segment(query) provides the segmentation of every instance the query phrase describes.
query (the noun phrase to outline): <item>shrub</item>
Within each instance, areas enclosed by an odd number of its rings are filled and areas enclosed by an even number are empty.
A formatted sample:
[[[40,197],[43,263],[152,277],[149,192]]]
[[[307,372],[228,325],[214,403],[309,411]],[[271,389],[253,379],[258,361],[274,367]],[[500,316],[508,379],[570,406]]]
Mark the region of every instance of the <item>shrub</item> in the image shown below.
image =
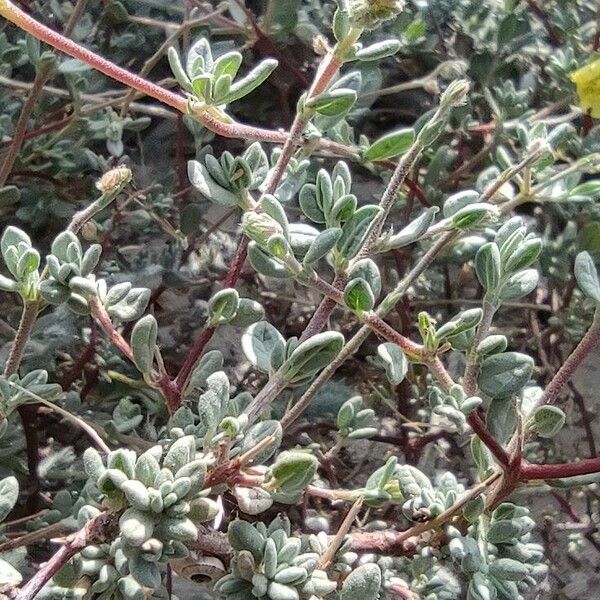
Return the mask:
[[[5,226],[0,242],[4,271],[0,281],[8,322],[18,306],[22,315],[6,351],[0,388],[0,592],[11,598],[166,598],[172,592],[173,575],[208,578],[214,593],[230,600],[339,598],[514,599],[529,597],[546,581],[548,557],[537,538],[524,487],[543,482],[556,489],[594,485],[600,469],[585,402],[574,388],[592,458],[565,456],[560,440],[571,377],[600,341],[600,281],[597,273],[599,180],[597,64],[586,52],[598,37],[594,2],[562,4],[473,2],[374,0],[188,3],[184,12],[166,3],[108,2],[100,6],[30,3],[35,19],[8,0],[0,0],[0,12],[9,23],[0,39],[4,76],[0,200]],[[143,78],[160,68],[166,77],[160,85]],[[128,87],[118,93],[97,71]],[[174,131],[174,169],[165,150]],[[8,89],[29,91],[21,104]],[[218,231],[228,221],[235,223],[235,234]],[[567,497],[552,493],[576,517]]]

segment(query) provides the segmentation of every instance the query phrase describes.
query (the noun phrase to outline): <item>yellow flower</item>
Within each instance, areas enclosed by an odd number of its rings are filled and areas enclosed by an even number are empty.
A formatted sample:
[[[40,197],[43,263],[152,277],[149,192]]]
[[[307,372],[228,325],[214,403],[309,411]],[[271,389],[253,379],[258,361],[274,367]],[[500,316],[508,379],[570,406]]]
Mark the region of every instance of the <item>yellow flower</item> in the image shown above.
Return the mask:
[[[595,118],[600,118],[600,58],[590,63],[571,73],[570,78],[575,84],[581,105],[586,109],[591,111],[591,115]]]

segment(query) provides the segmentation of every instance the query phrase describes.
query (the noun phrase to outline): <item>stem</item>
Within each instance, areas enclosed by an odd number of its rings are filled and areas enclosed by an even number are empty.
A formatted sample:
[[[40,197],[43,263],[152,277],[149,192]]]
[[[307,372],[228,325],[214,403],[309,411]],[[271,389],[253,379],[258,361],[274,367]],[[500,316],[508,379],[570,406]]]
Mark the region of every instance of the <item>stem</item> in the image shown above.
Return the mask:
[[[0,169],[0,187],[4,186],[11,172],[25,138],[28,122],[32,112],[47,80],[51,69],[50,65],[44,64],[37,72],[29,95],[24,103],[17,121],[11,144],[6,154],[3,158],[3,163]]]
[[[36,320],[39,308],[38,302],[34,301],[24,301],[23,309],[20,322],[4,369],[4,375],[8,377],[17,371],[21,362],[25,349],[27,343]]]
[[[401,532],[391,531],[368,533],[354,533],[351,538],[352,542],[351,549],[358,552],[374,552],[389,555],[405,553],[404,543],[410,538],[417,536],[425,532],[439,527],[447,522],[461,510],[469,502],[484,493],[502,474],[496,473],[464,494],[456,503],[433,519],[416,525],[409,529]]]
[[[593,350],[600,341],[600,318],[595,318],[587,332],[545,389],[543,394],[536,405],[541,406],[547,404],[553,404],[556,400],[562,389],[583,362],[588,354]]]
[[[83,47],[57,32],[40,23],[19,8],[9,0],[0,0],[0,14],[9,21],[36,38],[65,53],[84,62],[113,79],[157,99],[181,112],[187,112],[187,101],[185,97],[171,92],[131,72],[116,65],[110,61]]]
[[[319,390],[333,375],[338,368],[351,356],[355,353],[370,334],[370,328],[364,324],[355,335],[347,342],[342,351],[316,378],[298,401],[283,417],[281,423],[284,429],[297,419],[303,413]],[[415,280],[428,268],[435,258],[458,234],[450,231],[434,243],[396,287],[383,300],[377,310],[377,315],[383,318],[392,310],[401,297]]]
[[[186,386],[190,376],[193,370],[215,332],[217,327],[206,326],[188,354],[184,363],[174,381],[176,387],[181,395]],[[249,241],[244,235],[239,242],[237,250],[226,277],[224,281],[224,288],[234,288],[240,276],[247,254],[247,250]]]
[[[76,554],[88,545],[95,543],[101,543],[110,539],[118,530],[118,515],[111,513],[102,513],[92,519],[80,530],[69,536],[66,543],[54,554],[16,594],[15,600],[32,600],[54,575]]]
[[[363,258],[370,255],[378,240],[384,225],[397,198],[400,189],[404,183],[410,171],[423,150],[423,146],[416,141],[398,163],[386,188],[381,198],[379,205],[383,210],[375,219],[373,227],[362,249],[359,254],[358,258]]]
[[[572,463],[544,464],[533,464],[523,461],[521,465],[521,479],[525,480],[540,479],[551,479],[571,477],[596,473],[600,472],[600,458],[591,458]]]
[[[496,311],[496,307],[488,301],[484,300],[482,306],[483,311],[482,318],[469,353],[463,379],[463,387],[467,396],[472,396],[476,394],[477,388],[477,380],[479,372],[479,356],[476,351],[479,345],[488,334],[494,315]]]
[[[104,307],[97,298],[92,298],[89,302],[90,311],[92,315],[97,321],[111,341],[129,360],[133,362],[133,353],[129,344],[115,327]],[[168,410],[172,414],[180,405],[180,394],[179,390],[173,381],[169,379],[168,375],[165,373],[155,382],[166,401]]]

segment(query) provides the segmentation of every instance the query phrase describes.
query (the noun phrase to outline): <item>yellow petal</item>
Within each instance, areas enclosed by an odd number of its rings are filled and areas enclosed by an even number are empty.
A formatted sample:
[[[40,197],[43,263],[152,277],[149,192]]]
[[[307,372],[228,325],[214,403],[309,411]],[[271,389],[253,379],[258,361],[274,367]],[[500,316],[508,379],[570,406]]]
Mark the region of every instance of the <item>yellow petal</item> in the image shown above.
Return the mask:
[[[600,58],[571,73],[570,78],[575,84],[581,105],[586,109],[591,111],[591,115],[596,118],[600,118]]]

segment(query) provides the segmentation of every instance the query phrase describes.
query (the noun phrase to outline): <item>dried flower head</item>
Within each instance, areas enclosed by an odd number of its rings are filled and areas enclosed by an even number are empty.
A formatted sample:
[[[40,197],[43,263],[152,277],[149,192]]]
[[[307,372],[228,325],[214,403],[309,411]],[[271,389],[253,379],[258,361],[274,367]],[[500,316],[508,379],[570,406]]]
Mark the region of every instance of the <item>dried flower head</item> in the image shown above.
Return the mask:
[[[395,18],[403,9],[405,4],[404,0],[354,0],[351,5],[350,10],[350,16],[352,21],[355,26],[363,29],[373,29],[377,27],[384,21]]]
[[[103,174],[101,178],[96,183],[96,188],[103,193],[111,191],[130,182],[132,178],[132,171],[127,167],[121,166],[113,169]]]

